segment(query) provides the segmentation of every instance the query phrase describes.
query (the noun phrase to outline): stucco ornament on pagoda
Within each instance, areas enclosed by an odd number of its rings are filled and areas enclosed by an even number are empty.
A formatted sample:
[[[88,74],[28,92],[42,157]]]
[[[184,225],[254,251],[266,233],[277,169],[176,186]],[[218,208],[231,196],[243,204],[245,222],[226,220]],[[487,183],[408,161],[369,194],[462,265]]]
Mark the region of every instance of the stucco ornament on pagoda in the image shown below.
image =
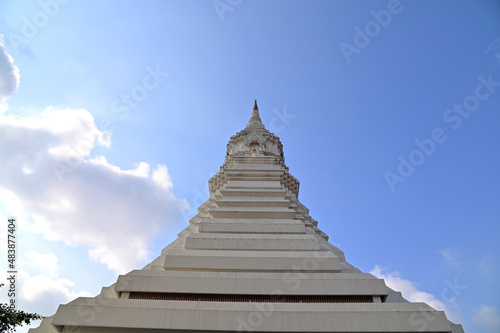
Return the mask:
[[[255,101],[250,120],[244,129],[231,137],[227,147],[226,163],[231,163],[231,158],[237,156],[277,156],[277,164],[282,164],[284,161],[283,147],[278,137],[266,129],[260,118],[257,101]]]

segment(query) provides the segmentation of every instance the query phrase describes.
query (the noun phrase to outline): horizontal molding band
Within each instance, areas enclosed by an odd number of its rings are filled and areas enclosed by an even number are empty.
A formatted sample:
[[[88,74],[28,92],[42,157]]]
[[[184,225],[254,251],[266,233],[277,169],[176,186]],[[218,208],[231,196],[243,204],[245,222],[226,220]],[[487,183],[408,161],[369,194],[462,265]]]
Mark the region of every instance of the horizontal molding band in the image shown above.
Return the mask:
[[[192,301],[215,302],[246,302],[269,303],[373,303],[373,296],[369,295],[279,295],[223,294],[206,294],[184,293],[141,292],[130,292],[129,299],[154,300]]]

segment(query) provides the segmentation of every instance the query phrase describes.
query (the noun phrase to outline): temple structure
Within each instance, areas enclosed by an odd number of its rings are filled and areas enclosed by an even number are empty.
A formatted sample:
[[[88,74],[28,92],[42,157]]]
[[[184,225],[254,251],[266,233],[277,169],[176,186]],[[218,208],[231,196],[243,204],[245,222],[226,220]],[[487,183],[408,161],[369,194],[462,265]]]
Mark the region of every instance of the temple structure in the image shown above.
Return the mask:
[[[145,267],[119,276],[115,284],[104,288],[100,294],[93,298],[80,297],[65,305],[61,305],[54,316],[44,319],[39,328],[29,331],[33,333],[48,332],[222,332],[250,331],[257,332],[463,332],[462,327],[448,321],[444,312],[436,310],[424,303],[410,303],[401,294],[388,288],[383,280],[362,272],[347,262],[342,251],[328,242],[328,236],[318,228],[318,222],[309,215],[309,211],[299,200],[299,181],[291,175],[284,161],[283,147],[278,137],[266,129],[260,118],[256,102],[246,128],[230,138],[224,163],[219,172],[210,179],[210,199],[201,205],[198,212],[174,242],[164,248],[159,256]]]

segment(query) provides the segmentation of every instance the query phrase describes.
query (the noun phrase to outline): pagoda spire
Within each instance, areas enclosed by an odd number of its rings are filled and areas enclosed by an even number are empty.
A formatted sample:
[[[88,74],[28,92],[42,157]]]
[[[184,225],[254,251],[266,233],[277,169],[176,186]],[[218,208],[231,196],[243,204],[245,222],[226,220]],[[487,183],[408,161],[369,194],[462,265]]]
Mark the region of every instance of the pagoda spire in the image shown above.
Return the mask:
[[[245,128],[254,127],[264,127],[259,114],[259,110],[257,104],[257,100],[255,100],[252,112],[250,119]]]

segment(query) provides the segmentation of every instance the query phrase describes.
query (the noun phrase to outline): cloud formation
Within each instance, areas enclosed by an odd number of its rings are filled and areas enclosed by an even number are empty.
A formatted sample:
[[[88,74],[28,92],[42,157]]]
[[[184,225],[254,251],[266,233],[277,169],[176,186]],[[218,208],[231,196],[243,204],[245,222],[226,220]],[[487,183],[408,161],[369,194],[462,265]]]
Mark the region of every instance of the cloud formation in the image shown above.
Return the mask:
[[[424,302],[437,310],[443,311],[446,305],[435,296],[429,293],[419,290],[415,282],[407,280],[402,278],[400,273],[396,271],[392,272],[389,272],[384,268],[378,265],[377,265],[369,272],[378,278],[384,279],[388,287],[396,291],[401,292],[404,298],[411,302]]]
[[[14,65],[14,59],[9,55],[5,49],[4,36],[0,34],[0,104],[5,102],[9,97],[13,95],[19,85],[20,81],[20,76],[18,67]],[[0,113],[5,110],[5,106],[0,106]]]
[[[148,246],[157,232],[181,223],[181,214],[189,208],[186,200],[176,198],[172,191],[172,182],[166,165],[158,165],[151,172],[149,163],[139,162],[133,170],[125,170],[109,163],[104,156],[90,157],[92,150],[97,146],[110,146],[110,136],[98,129],[91,114],[87,110],[59,109],[48,107],[36,117],[16,117],[0,113],[0,156],[5,163],[0,178],[0,200],[32,231],[43,234],[47,240],[59,241],[72,246],[86,246],[91,258],[118,273],[123,273],[133,268],[148,258]]]
[[[24,268],[20,270],[19,283],[21,292],[20,294],[21,302],[26,305],[26,309],[39,311],[43,309],[43,315],[51,315],[57,308],[58,304],[64,304],[78,297],[91,297],[90,293],[86,291],[76,291],[74,282],[60,276],[61,269],[58,258],[54,253],[43,254],[36,251],[28,251],[23,257],[22,263],[19,266]]]
[[[19,270],[17,285],[20,291],[18,301],[22,306],[22,310],[30,312],[36,312],[45,316],[52,315],[56,310],[59,304],[64,304],[78,297],[91,297],[90,293],[86,291],[76,291],[74,282],[59,276],[60,267],[58,265],[58,259],[54,253],[43,254],[35,251],[28,251],[19,262],[23,269]],[[7,293],[2,289],[0,296],[0,302],[8,302]],[[7,271],[2,267],[0,267],[0,274],[7,277]],[[24,326],[22,330],[28,330]],[[38,327],[38,324],[33,325]]]
[[[442,249],[438,250],[439,254],[444,258],[449,265],[454,266],[459,266],[458,255],[456,250],[449,248],[445,248],[447,249]]]
[[[418,289],[417,283],[402,278],[400,272],[396,271],[390,272],[385,268],[377,265],[369,272],[378,278],[384,279],[387,286],[393,290],[401,292],[404,298],[411,302],[424,302],[439,311],[445,311],[447,318],[455,323],[463,323],[462,311],[459,305],[455,300],[455,297],[460,295],[460,293],[455,294],[449,289],[451,285],[444,284],[441,293],[441,299],[430,293]],[[464,287],[460,283],[457,290],[463,290]],[[453,297],[449,297],[450,293],[454,295]],[[443,299],[443,293],[447,296]]]
[[[500,332],[500,310],[494,306],[481,305],[481,307],[477,310],[476,310],[473,318],[473,322],[482,329],[485,333],[495,333]]]

